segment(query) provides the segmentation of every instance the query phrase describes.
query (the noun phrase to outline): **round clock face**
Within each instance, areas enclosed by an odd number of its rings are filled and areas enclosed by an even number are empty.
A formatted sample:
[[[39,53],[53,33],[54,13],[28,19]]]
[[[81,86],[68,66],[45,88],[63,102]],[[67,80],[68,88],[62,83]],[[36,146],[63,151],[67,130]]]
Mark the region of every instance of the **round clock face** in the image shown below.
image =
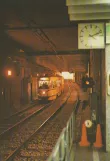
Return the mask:
[[[78,27],[78,48],[81,49],[85,49],[100,48],[104,48],[104,24],[100,23],[92,23],[88,24],[79,24]]]

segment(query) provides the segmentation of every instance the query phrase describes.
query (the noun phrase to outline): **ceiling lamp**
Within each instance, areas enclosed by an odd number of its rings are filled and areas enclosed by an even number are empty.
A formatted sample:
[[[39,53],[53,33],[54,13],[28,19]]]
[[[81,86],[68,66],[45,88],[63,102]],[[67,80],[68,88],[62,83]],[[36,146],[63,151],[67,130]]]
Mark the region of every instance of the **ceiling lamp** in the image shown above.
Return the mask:
[[[8,70],[8,76],[11,76],[12,75],[12,71],[10,70]]]

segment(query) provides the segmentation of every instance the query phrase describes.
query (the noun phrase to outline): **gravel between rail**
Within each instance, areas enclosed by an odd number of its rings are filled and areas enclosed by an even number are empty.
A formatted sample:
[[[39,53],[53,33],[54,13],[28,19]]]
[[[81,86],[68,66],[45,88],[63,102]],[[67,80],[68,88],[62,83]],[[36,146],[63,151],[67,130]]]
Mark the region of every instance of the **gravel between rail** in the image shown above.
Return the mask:
[[[19,153],[14,159],[13,161],[27,161],[25,160],[32,161],[46,161],[52,151],[53,147],[55,146],[56,142],[59,137],[62,130],[66,125],[69,118],[72,112],[75,105],[76,105],[75,102],[77,101],[75,101],[71,103],[70,104],[69,100],[68,100],[66,105],[60,110],[58,114],[53,117],[41,130],[37,135],[22,148]]]
[[[0,138],[6,134],[14,128],[21,124],[34,114],[36,114],[45,108],[52,103],[50,103],[43,105],[44,104],[39,105],[41,104],[33,106],[30,110],[30,108],[25,110],[26,111],[21,112],[16,114],[11,117],[10,117],[2,122],[1,124],[0,122]]]
[[[54,108],[53,105],[49,107],[43,111],[41,112],[43,113],[39,113],[39,115],[33,117],[27,122],[19,126],[16,130],[17,131],[12,131],[14,132],[9,134],[11,135],[8,135],[5,139],[1,140],[0,141],[1,145],[0,143],[0,155],[3,161],[5,161],[8,156],[15,151],[16,147],[17,148],[31,136],[29,135],[32,135],[36,130],[49,116],[50,115],[59,108],[60,105],[61,107],[62,101],[63,103],[65,99],[64,96],[63,94],[62,96],[57,99],[61,100],[60,99],[62,100],[56,103],[55,101],[54,104]],[[65,96],[65,98],[66,97],[68,96]]]

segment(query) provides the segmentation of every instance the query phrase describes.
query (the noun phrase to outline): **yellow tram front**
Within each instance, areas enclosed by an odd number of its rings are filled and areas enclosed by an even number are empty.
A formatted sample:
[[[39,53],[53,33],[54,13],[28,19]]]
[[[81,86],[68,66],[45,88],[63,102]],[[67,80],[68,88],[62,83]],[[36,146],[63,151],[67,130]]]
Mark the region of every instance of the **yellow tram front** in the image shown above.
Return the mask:
[[[39,86],[38,91],[38,99],[41,100],[45,99],[49,100],[53,100],[63,92],[63,88],[64,86],[62,81],[62,77],[41,77],[43,78],[39,78],[39,81],[38,88]]]

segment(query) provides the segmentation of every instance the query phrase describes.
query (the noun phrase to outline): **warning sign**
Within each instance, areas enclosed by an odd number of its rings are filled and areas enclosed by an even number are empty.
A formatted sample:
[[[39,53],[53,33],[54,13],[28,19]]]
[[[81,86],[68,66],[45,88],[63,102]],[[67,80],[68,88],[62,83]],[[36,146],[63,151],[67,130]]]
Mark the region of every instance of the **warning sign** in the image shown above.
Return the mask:
[[[92,121],[90,120],[86,120],[85,122],[85,126],[88,128],[90,128],[92,125]]]

